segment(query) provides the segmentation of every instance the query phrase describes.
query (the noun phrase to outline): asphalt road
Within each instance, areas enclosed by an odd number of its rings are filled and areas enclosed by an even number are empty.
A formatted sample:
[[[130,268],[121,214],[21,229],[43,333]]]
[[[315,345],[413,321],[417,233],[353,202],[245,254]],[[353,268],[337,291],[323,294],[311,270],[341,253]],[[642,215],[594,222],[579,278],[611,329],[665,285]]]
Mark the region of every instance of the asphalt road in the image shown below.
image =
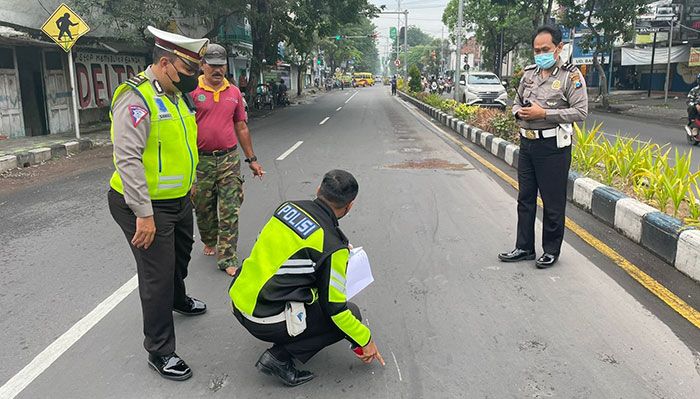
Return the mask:
[[[700,332],[614,268],[612,263],[568,233],[559,265],[546,271],[535,270],[533,263],[503,264],[495,259],[498,252],[512,249],[515,226],[515,192],[448,144],[412,108],[389,96],[387,87],[334,91],[311,104],[279,110],[251,124],[257,154],[268,174],[262,182],[247,177],[240,227],[240,254],[247,255],[261,226],[281,200],[312,198],[323,173],[332,168],[344,168],[356,174],[361,190],[354,209],[340,223],[353,244],[367,249],[376,281],[355,298],[388,365],[361,365],[344,343],[326,349],[304,366],[318,375],[311,383],[290,390],[252,367],[267,345],[252,338],[231,316],[227,297],[228,277],[216,269],[214,259],[202,255],[202,243],[196,242],[187,283],[189,294],[207,302],[209,313],[195,318],[175,317],[179,354],[192,366],[195,376],[186,382],[167,382],[148,368],[142,342],[139,298],[134,290],[34,380],[16,397],[20,398],[193,398],[197,397],[392,398],[696,398],[700,388]],[[13,377],[55,340],[131,279],[136,269],[124,237],[107,212],[106,193],[111,167],[108,149],[94,151],[89,163],[76,158],[73,170],[0,192],[0,332],[0,386]],[[658,267],[697,297],[697,286],[649,257],[649,267]],[[646,260],[645,252],[622,240],[623,252]],[[283,160],[275,160],[299,141],[304,142]],[[595,221],[580,222],[597,229]]]

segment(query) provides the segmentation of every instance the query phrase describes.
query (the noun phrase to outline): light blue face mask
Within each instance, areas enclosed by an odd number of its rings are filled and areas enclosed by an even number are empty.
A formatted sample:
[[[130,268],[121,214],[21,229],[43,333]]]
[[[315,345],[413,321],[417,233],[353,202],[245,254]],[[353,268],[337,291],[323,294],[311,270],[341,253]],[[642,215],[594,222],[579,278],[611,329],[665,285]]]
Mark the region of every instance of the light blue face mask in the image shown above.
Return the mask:
[[[537,66],[543,69],[548,69],[554,66],[556,62],[554,54],[554,52],[549,52],[551,53],[547,53],[539,54],[535,55],[535,62]]]

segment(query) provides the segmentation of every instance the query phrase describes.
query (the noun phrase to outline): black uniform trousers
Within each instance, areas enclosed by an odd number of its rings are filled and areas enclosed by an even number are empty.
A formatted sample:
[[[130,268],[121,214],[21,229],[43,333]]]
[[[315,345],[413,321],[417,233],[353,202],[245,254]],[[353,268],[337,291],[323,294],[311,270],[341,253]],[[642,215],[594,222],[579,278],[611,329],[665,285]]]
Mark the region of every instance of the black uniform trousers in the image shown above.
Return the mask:
[[[565,216],[568,175],[571,163],[571,146],[557,148],[557,137],[531,140],[521,137],[518,164],[518,177],[519,187],[517,211],[518,216],[516,248],[531,251],[535,251],[535,232],[534,225],[536,217],[538,189],[544,205],[543,217],[542,246],[545,253],[559,256],[565,229]]]
[[[108,200],[110,211],[114,219],[124,232],[137,264],[138,281],[143,315],[144,346],[147,351],[155,355],[166,355],[175,351],[176,346],[173,319],[173,307],[188,308],[184,279],[187,275],[187,270],[193,243],[193,225],[192,204],[189,196],[171,200],[152,200],[156,230],[154,241],[148,249],[137,248],[130,244],[136,229],[136,217],[126,203],[122,194],[111,189],[108,194]]]
[[[285,349],[290,355],[303,363],[305,363],[317,353],[324,348],[340,341],[346,336],[323,311],[319,303],[315,302],[311,305],[306,304],[307,320],[307,326],[304,332],[294,337],[288,335],[285,321],[271,324],[259,324],[246,319],[234,305],[233,312],[237,320],[255,337],[263,341],[272,343]],[[359,308],[353,303],[347,301],[347,307],[358,320],[362,320]]]

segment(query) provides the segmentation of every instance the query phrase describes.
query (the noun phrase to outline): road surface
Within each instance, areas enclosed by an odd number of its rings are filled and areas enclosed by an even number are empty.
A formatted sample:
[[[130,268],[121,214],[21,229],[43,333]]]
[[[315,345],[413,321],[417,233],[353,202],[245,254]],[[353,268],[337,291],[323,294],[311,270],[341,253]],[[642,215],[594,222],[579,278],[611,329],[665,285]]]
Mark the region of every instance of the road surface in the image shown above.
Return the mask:
[[[22,387],[17,398],[257,398],[261,397],[332,398],[696,398],[700,388],[700,331],[619,270],[612,262],[567,231],[562,258],[554,269],[536,270],[533,263],[502,264],[495,254],[512,249],[515,232],[515,191],[445,140],[444,136],[410,106],[390,96],[387,87],[378,86],[357,90],[333,91],[311,104],[279,110],[251,124],[257,155],[267,172],[264,181],[254,181],[246,169],[245,201],[241,211],[240,254],[245,257],[271,211],[285,199],[311,199],[325,171],[335,168],[350,170],[358,179],[361,188],[353,210],[340,224],[355,246],[363,246],[371,258],[375,282],[355,298],[388,365],[362,365],[343,342],[326,349],[304,366],[318,375],[312,382],[290,390],[252,367],[267,345],[251,337],[232,317],[227,296],[229,280],[196,241],[187,284],[189,294],[207,302],[209,310],[204,316],[187,318],[175,315],[178,352],[194,370],[193,378],[185,382],[165,381],[147,366],[142,343],[140,304],[133,282],[136,267],[123,235],[107,211],[106,191],[112,169],[109,149],[94,150],[88,155],[44,168],[66,168],[42,178],[39,168],[28,179],[0,180],[0,222],[0,330],[4,339],[0,340],[0,397],[11,397],[9,387]],[[574,208],[569,214],[598,235],[609,236],[619,250],[692,303],[699,295],[698,285]],[[58,338],[68,331],[75,343],[71,346]],[[43,351],[48,347],[55,351],[56,362]],[[74,325],[95,325],[75,332]]]

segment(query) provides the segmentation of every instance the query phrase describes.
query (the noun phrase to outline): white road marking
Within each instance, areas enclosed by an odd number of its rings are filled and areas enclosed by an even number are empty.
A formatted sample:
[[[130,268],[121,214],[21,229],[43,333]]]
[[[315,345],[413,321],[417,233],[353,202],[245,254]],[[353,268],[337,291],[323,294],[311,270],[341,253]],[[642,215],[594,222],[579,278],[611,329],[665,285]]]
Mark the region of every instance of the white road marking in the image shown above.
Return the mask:
[[[342,105],[340,108],[339,106],[336,110],[336,111],[340,111],[342,109]]]
[[[399,381],[402,382],[402,377],[400,369],[395,355],[393,351],[391,351],[391,354],[395,363],[399,378]]]
[[[299,141],[296,143],[281,155],[276,159],[279,161],[283,160],[295,150],[302,144],[303,144],[303,141]]]
[[[345,101],[346,105],[350,100],[352,100],[353,97],[359,93],[357,91]]]
[[[74,325],[39,354],[25,367],[3,385],[0,389],[0,398],[5,399],[12,399],[30,384],[34,380],[40,375],[65,352],[121,302],[132,292],[137,288],[138,284],[137,275],[134,276]]]
[[[326,123],[330,118],[331,117],[326,117],[326,118],[322,120],[319,124],[320,125],[322,125]]]

